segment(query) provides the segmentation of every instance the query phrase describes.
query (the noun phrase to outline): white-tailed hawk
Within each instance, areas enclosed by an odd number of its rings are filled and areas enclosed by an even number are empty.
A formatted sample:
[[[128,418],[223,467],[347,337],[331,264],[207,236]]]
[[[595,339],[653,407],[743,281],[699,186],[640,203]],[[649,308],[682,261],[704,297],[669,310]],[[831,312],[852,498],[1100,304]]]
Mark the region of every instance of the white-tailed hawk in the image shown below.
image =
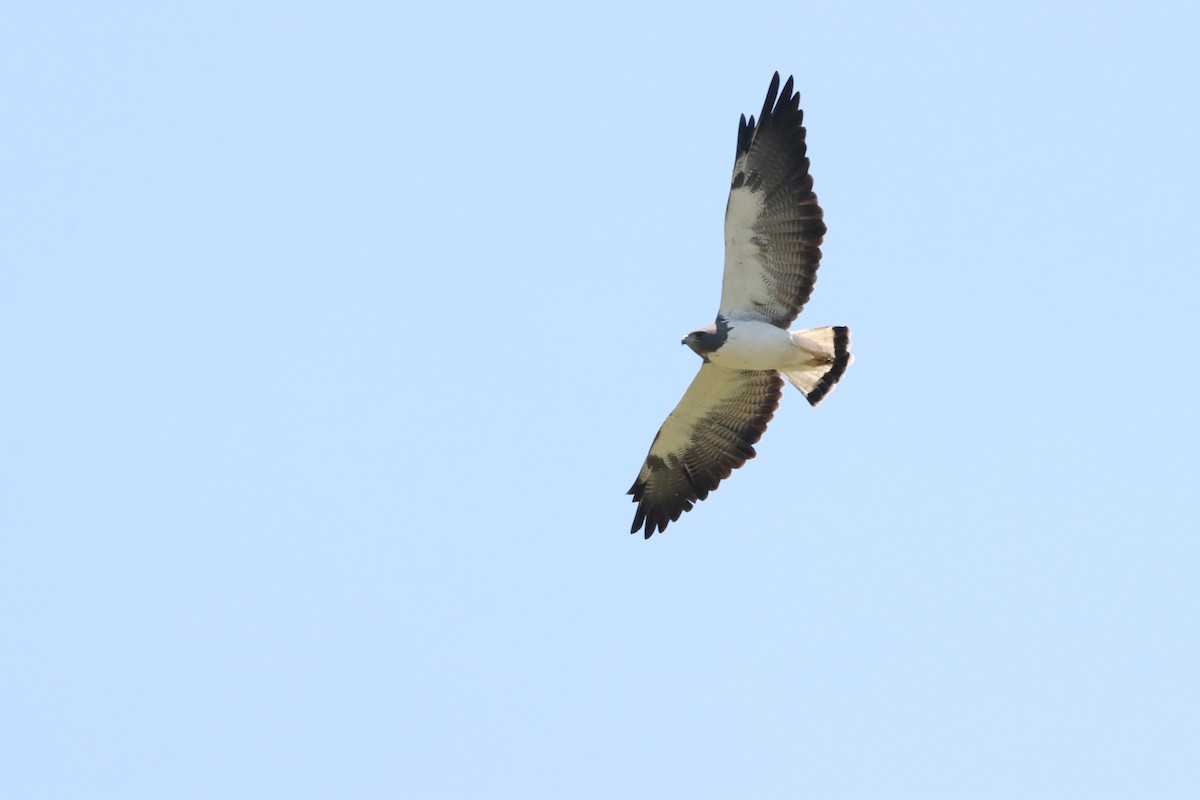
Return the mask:
[[[791,332],[787,329],[801,311],[814,287],[826,227],[809,172],[802,112],[790,76],[780,92],[780,75],[774,74],[759,119],[741,117],[730,193],[725,220],[725,260],[721,300],[715,323],[690,333],[681,341],[704,360],[700,371],[659,431],[630,493],[637,507],[631,531],[644,530],[645,538],[662,531],[751,457],[781,398],[784,377],[801,391],[811,405],[816,406],[836,384],[852,361],[848,327],[827,327]]]

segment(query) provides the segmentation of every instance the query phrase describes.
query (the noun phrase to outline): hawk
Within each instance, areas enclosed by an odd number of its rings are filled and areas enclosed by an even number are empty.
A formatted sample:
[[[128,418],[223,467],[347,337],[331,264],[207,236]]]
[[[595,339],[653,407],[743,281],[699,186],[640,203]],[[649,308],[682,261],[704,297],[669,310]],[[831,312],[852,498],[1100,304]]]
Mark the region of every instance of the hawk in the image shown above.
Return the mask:
[[[815,407],[834,387],[852,362],[849,328],[840,326],[788,331],[810,296],[815,282],[826,227],[809,172],[802,112],[790,76],[780,92],[780,74],[774,73],[759,118],[741,116],[730,192],[725,218],[725,261],[720,304],[715,323],[687,334],[682,341],[704,361],[694,380],[660,429],[629,493],[637,506],[631,532],[644,531],[645,538],[662,531],[756,454],[753,445],[759,440],[778,405],[785,378]]]

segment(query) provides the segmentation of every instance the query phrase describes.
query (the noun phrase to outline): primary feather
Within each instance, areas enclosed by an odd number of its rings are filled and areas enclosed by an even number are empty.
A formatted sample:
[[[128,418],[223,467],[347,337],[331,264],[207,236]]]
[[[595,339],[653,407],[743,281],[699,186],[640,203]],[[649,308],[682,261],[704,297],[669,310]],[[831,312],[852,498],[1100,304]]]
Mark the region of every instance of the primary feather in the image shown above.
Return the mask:
[[[705,360],[698,374],[659,431],[629,493],[637,505],[631,532],[643,531],[646,538],[661,531],[713,491],[734,470],[756,455],[753,445],[759,441],[779,402],[784,378],[799,388],[813,406],[826,396],[851,363],[849,329],[839,326],[792,332],[787,331],[811,295],[821,256],[820,248],[826,229],[809,172],[802,111],[790,76],[780,92],[780,75],[774,74],[759,118],[742,116],[725,223],[726,250],[721,300],[715,324],[689,334],[683,341]]]

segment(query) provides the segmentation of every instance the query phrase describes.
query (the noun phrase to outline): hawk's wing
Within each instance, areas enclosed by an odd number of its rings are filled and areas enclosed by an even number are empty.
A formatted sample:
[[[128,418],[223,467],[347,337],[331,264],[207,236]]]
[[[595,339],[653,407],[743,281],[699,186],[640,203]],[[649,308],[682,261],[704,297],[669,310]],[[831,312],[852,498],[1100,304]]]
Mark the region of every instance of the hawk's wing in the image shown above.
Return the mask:
[[[741,118],[735,163],[725,222],[726,250],[720,314],[729,318],[758,319],[786,329],[799,313],[811,294],[821,254],[820,247],[826,230],[821,209],[812,188],[798,93],[793,93],[793,79],[789,77],[776,101],[780,78],[777,72],[772,79],[759,120]]]
[[[761,437],[780,399],[782,380],[776,371],[737,371],[705,363],[677,406],[661,427],[637,478],[629,492],[638,505],[631,532],[644,528],[646,538],[664,529],[697,501],[702,500],[736,469],[755,456],[753,445]]]

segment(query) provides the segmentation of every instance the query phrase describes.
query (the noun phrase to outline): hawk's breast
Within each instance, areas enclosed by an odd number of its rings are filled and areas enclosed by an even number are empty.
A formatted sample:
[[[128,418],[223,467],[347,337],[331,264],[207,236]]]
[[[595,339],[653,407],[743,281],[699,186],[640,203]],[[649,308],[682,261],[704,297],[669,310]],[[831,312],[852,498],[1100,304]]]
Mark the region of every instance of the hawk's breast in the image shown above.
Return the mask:
[[[714,365],[741,370],[768,370],[777,369],[795,363],[798,353],[791,336],[787,331],[773,325],[755,320],[731,320],[728,335],[721,347],[710,354],[709,359]]]

